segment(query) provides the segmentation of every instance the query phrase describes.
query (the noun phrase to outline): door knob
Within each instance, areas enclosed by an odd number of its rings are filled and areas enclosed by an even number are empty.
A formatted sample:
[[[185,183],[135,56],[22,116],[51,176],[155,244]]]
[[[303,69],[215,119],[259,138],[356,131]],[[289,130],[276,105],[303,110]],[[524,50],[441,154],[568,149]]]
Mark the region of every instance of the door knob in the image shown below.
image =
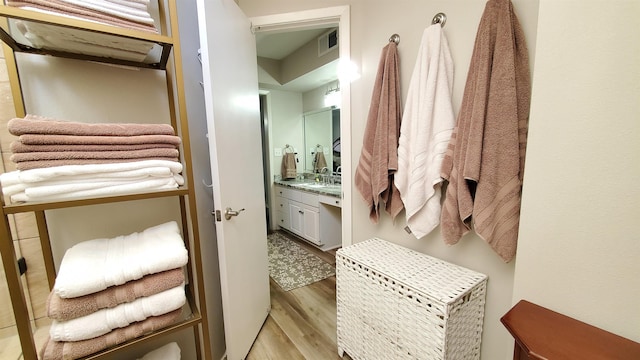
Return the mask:
[[[233,216],[238,216],[240,212],[241,212],[245,210],[244,208],[241,209],[236,211],[231,209],[230,207],[227,207],[225,211],[225,218],[226,220],[230,220]]]

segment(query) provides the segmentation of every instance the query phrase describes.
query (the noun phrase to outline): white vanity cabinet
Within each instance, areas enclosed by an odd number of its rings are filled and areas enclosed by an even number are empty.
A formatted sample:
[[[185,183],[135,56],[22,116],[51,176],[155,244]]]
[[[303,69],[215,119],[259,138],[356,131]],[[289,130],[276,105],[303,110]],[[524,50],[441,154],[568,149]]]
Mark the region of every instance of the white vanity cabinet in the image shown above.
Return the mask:
[[[323,250],[328,250],[337,247],[341,245],[341,224],[339,220],[340,216],[336,216],[336,210],[339,215],[340,209],[340,199],[333,197],[295,189],[280,186],[276,186],[276,207],[275,214],[278,225],[282,228],[308,241]]]

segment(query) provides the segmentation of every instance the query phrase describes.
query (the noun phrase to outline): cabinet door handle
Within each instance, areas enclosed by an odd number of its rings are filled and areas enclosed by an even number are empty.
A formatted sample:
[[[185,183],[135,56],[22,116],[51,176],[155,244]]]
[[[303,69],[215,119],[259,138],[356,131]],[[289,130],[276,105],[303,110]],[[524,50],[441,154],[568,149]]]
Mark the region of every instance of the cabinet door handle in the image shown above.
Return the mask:
[[[304,212],[300,210],[298,211],[300,214],[304,214]]]

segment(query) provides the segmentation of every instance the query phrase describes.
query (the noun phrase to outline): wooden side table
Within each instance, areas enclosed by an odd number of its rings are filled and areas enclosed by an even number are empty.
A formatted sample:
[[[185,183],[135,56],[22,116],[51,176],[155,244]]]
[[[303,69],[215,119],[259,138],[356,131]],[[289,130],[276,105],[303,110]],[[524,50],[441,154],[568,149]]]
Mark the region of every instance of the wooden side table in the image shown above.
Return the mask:
[[[640,359],[640,344],[630,340],[524,300],[521,300],[501,318],[501,321],[515,339],[514,360],[544,359],[553,360],[578,359],[585,360],[589,359],[608,360],[616,359],[621,360],[631,359],[636,360]]]

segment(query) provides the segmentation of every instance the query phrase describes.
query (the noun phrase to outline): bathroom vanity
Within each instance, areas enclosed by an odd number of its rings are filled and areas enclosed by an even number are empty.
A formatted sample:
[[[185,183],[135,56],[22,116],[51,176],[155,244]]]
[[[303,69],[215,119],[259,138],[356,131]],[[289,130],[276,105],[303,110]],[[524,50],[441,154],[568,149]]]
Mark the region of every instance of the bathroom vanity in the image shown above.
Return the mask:
[[[286,181],[278,180],[275,182],[276,200],[274,213],[278,226],[296,235],[324,251],[340,247],[342,243],[341,226],[341,186],[337,184],[327,184],[304,180],[294,180]]]

